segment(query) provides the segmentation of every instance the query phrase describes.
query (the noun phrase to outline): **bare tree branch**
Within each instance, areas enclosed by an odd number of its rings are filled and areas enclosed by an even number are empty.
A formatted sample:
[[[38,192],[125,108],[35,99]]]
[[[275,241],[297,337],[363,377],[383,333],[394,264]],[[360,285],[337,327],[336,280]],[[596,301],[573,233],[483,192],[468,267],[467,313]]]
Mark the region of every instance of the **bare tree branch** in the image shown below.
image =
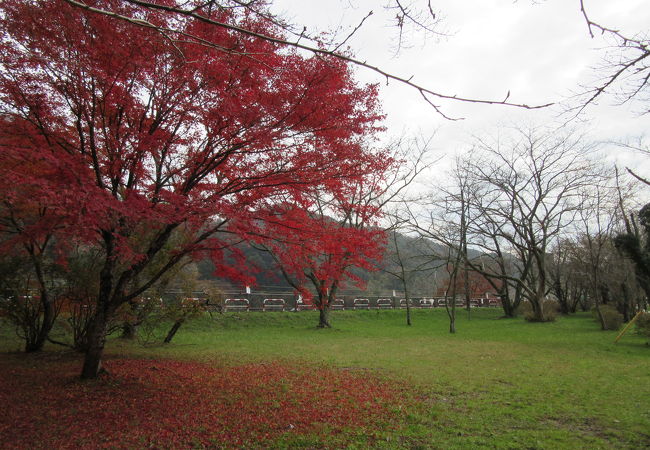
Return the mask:
[[[606,56],[603,66],[596,70],[607,72],[595,87],[589,88],[583,93],[579,95],[582,99],[576,109],[578,115],[589,105],[595,102],[598,98],[611,91],[614,87],[619,86],[620,103],[622,104],[639,97],[648,90],[650,75],[650,39],[645,35],[629,36],[616,29],[604,26],[590,18],[587,12],[584,0],[580,0],[580,9],[591,37],[595,38],[594,30],[601,35],[610,36],[617,42],[615,47],[617,51],[610,57]],[[650,112],[650,108],[644,107],[643,114]],[[647,100],[645,97],[639,100]]]
[[[441,93],[423,85],[412,81],[413,77],[406,77],[394,74],[368,62],[334,50],[328,50],[316,45],[308,45],[269,35],[240,26],[213,19],[201,13],[195,8],[189,9],[146,1],[138,0],[123,0],[128,3],[149,10],[155,10],[196,20],[218,27],[230,30],[238,33],[284,46],[291,47],[306,51],[316,55],[335,58],[372,71],[384,77],[387,82],[392,80],[405,85],[418,91],[423,98],[438,114],[449,120],[458,120],[462,118],[452,118],[443,112],[440,105],[434,103],[433,99],[457,101],[466,103],[500,105],[528,109],[536,109],[548,107],[553,103],[538,105],[529,105],[522,103],[507,102],[509,96],[505,96],[504,100],[479,99]],[[63,0],[71,5],[95,13],[102,14],[140,26],[151,28],[160,28],[142,19],[121,15],[110,10],[92,7],[81,0]],[[211,42],[211,46],[223,51],[223,47]],[[206,45],[206,41],[192,35],[201,44]],[[164,28],[163,32],[171,32]]]
[[[638,175],[633,171],[629,168],[626,167],[626,170],[635,178],[643,183],[647,185],[650,185],[650,180],[644,178]]]

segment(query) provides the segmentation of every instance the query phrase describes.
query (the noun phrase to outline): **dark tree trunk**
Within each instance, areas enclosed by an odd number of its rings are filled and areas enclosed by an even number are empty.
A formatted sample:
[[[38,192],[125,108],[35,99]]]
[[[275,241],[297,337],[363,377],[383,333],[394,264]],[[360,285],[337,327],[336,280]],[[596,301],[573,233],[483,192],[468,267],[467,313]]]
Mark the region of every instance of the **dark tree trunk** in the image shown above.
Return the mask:
[[[560,310],[561,314],[565,315],[569,315],[570,311],[568,296],[562,285],[558,275],[556,280],[554,284],[554,288],[557,299],[560,306]]]
[[[570,313],[576,313],[578,305],[579,305],[582,294],[582,292],[579,288],[575,287],[572,289],[572,293],[570,299],[569,305],[569,309]]]
[[[606,323],[600,307],[600,303],[596,303],[596,306],[595,306],[598,318],[601,326],[601,330],[607,330],[607,325]]]
[[[466,308],[468,320],[471,319],[471,299],[469,281],[469,270],[467,264],[467,249],[464,245],[464,258],[463,277],[463,281],[465,293],[465,298]]]
[[[633,314],[631,306],[631,300],[628,288],[626,283],[622,282],[621,287],[623,295],[623,311],[622,311],[624,318],[624,322],[629,322],[632,318]]]
[[[514,318],[516,315],[516,308],[511,299],[506,286],[506,288],[499,292],[503,311],[506,318]]]
[[[455,313],[455,305],[456,301],[454,296],[452,299],[451,313],[449,315],[449,330],[452,334],[456,332],[455,323],[456,316]]]
[[[172,327],[169,331],[167,335],[164,340],[164,343],[170,343],[175,335],[182,325],[186,319],[182,318],[175,321]]]
[[[86,347],[84,361],[81,376],[82,379],[93,379],[98,377],[103,370],[101,360],[105,344],[108,324],[111,317],[119,304],[113,292],[113,272],[114,260],[110,255],[111,251],[107,251],[108,255],[106,262],[100,273],[100,280],[99,291],[97,299],[97,306],[91,319],[86,334]],[[113,240],[107,239],[107,248],[111,249],[112,241]]]
[[[457,253],[452,272],[450,274],[449,280],[449,284],[446,290],[444,298],[446,311],[448,315],[449,321],[449,332],[453,334],[456,332],[455,324],[456,314],[455,316],[456,308],[456,288],[457,278],[459,267],[458,267],[460,259],[460,253]],[[451,308],[449,302],[451,296]]]
[[[406,299],[406,320],[407,326],[411,326],[412,325],[411,314],[410,301],[407,297]]]
[[[81,376],[82,379],[93,379],[98,377],[103,370],[101,361],[106,339],[106,332],[108,320],[108,315],[105,307],[99,307],[89,326],[87,338],[87,344]]]
[[[318,328],[331,328],[330,317],[330,307],[333,302],[336,298],[338,283],[333,283],[329,289],[325,289],[323,285],[321,285],[318,301],[317,305],[319,309],[319,319]]]
[[[25,352],[28,353],[41,351],[47,339],[56,319],[56,312],[54,306],[50,300],[47,291],[41,291],[41,299],[40,299],[43,310],[43,319],[39,326],[38,324],[34,324],[34,335],[28,337],[25,344]]]
[[[136,324],[125,321],[122,326],[122,333],[120,337],[123,339],[132,340],[134,340],[137,336],[138,331],[137,326]]]
[[[403,288],[405,296],[406,304],[406,320],[407,326],[411,326],[412,325],[411,314],[410,301],[410,297],[407,282],[406,284],[405,275],[402,267],[402,280]]]
[[[512,304],[508,298],[503,299],[502,297],[502,307],[504,312],[504,316],[507,318],[514,318],[515,316],[515,310],[512,305]]]
[[[449,296],[447,292],[445,295],[445,305],[446,311],[448,315],[449,321],[449,332],[453,334],[456,332],[455,324],[456,314],[455,315],[456,309],[456,295],[455,297],[456,292],[455,288],[456,278],[456,273],[453,274],[453,283],[451,301],[451,308],[449,302]]]
[[[535,291],[535,296],[530,298],[531,304],[533,308],[533,321],[538,322],[544,322],[546,319],[544,312],[545,292],[545,287],[546,285],[545,278],[541,272],[538,275],[536,293]]]
[[[327,304],[323,304],[319,309],[319,319],[318,328],[331,328],[331,325],[329,319],[329,305]]]
[[[599,288],[603,306],[604,305],[606,305],[611,302],[610,301],[610,291],[609,286],[603,283],[599,283]]]
[[[543,308],[543,300],[536,296],[535,299],[531,298],[531,305],[533,310],[532,321],[539,322],[543,322],[545,319]]]
[[[521,301],[521,288],[518,284],[515,288],[514,299],[511,297],[508,284],[504,280],[498,291],[501,300],[502,308],[504,312],[504,318],[516,318],[518,311],[518,307]]]
[[[588,290],[584,289],[580,292],[579,299],[579,305],[582,312],[586,312],[589,311],[589,307],[588,300],[587,291]]]
[[[31,324],[33,333],[28,336],[25,347],[25,352],[36,352],[42,350],[56,319],[56,310],[51,300],[45,278],[41,256],[35,254],[34,247],[29,245],[27,249],[30,255],[35,271],[39,286],[40,302],[43,312],[43,318],[39,325],[38,314],[34,317],[34,322]]]
[[[25,344],[25,353],[31,353],[41,351],[44,344],[45,343],[39,344],[39,342],[35,340],[28,339]]]

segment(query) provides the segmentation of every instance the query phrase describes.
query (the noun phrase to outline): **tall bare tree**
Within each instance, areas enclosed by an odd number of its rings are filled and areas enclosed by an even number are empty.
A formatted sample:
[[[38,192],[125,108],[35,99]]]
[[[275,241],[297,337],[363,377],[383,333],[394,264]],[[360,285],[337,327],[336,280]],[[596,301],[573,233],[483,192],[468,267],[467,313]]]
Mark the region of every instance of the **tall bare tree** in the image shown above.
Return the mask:
[[[465,169],[475,188],[469,199],[469,209],[472,219],[469,226],[470,239],[485,253],[497,256],[496,260],[501,270],[498,275],[531,303],[533,310],[532,320],[539,321],[547,320],[543,308],[549,284],[547,260],[551,244],[565,233],[569,224],[574,222],[583,205],[583,192],[599,176],[589,156],[593,148],[580,135],[568,133],[558,133],[551,130],[517,128],[510,137],[497,136],[478,140],[470,158],[465,159]],[[514,271],[505,270],[505,259],[513,259],[518,263]]]

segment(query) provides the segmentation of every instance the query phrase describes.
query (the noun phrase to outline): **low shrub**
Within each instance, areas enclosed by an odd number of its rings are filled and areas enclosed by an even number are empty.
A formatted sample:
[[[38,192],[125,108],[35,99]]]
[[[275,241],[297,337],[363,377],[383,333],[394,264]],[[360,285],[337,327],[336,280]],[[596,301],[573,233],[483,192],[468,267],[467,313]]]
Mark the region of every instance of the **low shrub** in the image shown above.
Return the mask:
[[[623,325],[624,321],[624,317],[621,313],[617,311],[615,307],[607,305],[600,305],[600,312],[602,316],[604,324],[600,324],[604,326],[603,330],[617,330]],[[596,321],[601,322],[598,314],[598,310],[594,307],[592,310],[592,315]]]
[[[542,311],[543,319],[541,320],[535,316],[532,304],[528,300],[521,303],[517,310],[518,314],[523,316],[526,321],[533,322],[554,322],[556,319],[560,310],[559,304],[553,300],[545,300],[542,305]]]
[[[636,332],[647,337],[650,339],[650,313],[645,312],[641,314],[637,319],[635,323]]]

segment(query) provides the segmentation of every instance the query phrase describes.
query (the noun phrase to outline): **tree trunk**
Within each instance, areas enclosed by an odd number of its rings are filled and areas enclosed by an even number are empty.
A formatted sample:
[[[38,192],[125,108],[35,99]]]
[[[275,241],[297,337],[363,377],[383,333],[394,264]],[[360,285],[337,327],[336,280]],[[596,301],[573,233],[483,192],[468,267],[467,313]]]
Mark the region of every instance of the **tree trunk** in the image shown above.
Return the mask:
[[[318,328],[331,328],[331,325],[329,319],[329,305],[327,304],[323,304],[319,309],[319,319]]]
[[[463,261],[463,283],[465,294],[466,307],[468,320],[471,319],[470,289],[469,282],[468,254],[467,243],[467,215],[468,211],[465,196],[464,187],[461,191],[461,227],[460,232],[461,234],[460,239]],[[454,324],[450,323],[450,331],[451,333],[455,333],[455,317],[454,320]],[[454,291],[454,306],[455,304],[455,289]],[[454,331],[451,331],[453,325]]]
[[[146,317],[146,312],[144,308],[134,298],[128,302],[128,304],[132,317],[124,321],[122,327],[122,333],[120,337],[124,339],[132,340],[136,339],[138,332],[138,328],[144,321]]]
[[[452,305],[450,310],[450,312],[448,307],[449,325],[449,329],[450,333],[456,333],[455,322],[456,317],[455,312],[456,302],[455,295],[452,299]]]
[[[408,286],[405,279],[405,275],[403,271],[402,276],[402,283],[405,296],[406,304],[406,318],[407,326],[412,326],[411,315],[410,302]]]
[[[560,311],[562,315],[569,315],[570,311],[568,296],[568,293],[564,289],[559,278],[559,275],[557,275],[557,278],[554,284],[554,288],[557,299],[560,306]]]
[[[321,286],[319,293],[318,301],[317,305],[319,309],[319,322],[317,328],[331,328],[330,317],[330,307],[336,298],[336,294],[338,286],[338,283],[333,283],[329,289],[325,289]]]
[[[545,296],[545,280],[542,274],[538,274],[537,287],[536,292],[534,298],[530,298],[533,309],[533,321],[540,322],[544,322],[545,320],[544,308]]]
[[[518,312],[518,308],[521,302],[521,291],[522,289],[520,283],[515,286],[514,298],[511,297],[508,284],[504,282],[499,292],[504,313],[504,317],[509,318],[513,318],[517,317]]]
[[[538,322],[543,322],[545,319],[543,308],[543,304],[544,300],[538,296],[534,296],[536,297],[531,301],[531,305],[533,309],[533,321]]]
[[[30,353],[37,352],[41,351],[44,344],[40,344],[37,340],[27,339],[25,343],[25,353]]]
[[[169,331],[167,335],[164,340],[164,343],[170,343],[173,338],[184,322],[186,320],[183,318],[176,320],[172,327]]]
[[[572,313],[576,313],[580,300],[580,298],[582,294],[581,290],[576,287],[573,287],[569,303],[569,312]]]
[[[33,263],[39,286],[40,302],[43,309],[43,319],[39,327],[38,322],[38,317],[35,318],[35,323],[32,324],[33,330],[35,334],[27,339],[25,350],[26,353],[41,351],[48,336],[54,324],[56,317],[56,312],[53,304],[50,299],[42,264],[41,256],[37,256],[34,252],[33,246],[28,249]]]
[[[120,337],[123,339],[132,340],[134,340],[137,336],[137,325],[129,322],[125,321],[122,326],[122,333]]]
[[[501,297],[502,304],[502,308],[504,312],[504,316],[507,318],[514,318],[515,316],[515,309],[512,304],[509,298],[510,297]]]
[[[410,303],[408,298],[406,298],[406,318],[407,326],[412,326],[411,313]]]
[[[586,312],[590,309],[589,308],[587,293],[587,289],[582,289],[579,295],[579,305],[582,312]]]
[[[633,313],[631,310],[631,301],[628,288],[626,282],[621,282],[621,287],[624,301],[623,306],[623,310],[624,322],[628,322],[632,319]]]
[[[467,316],[469,321],[471,318],[471,299],[469,281],[469,271],[467,263],[467,249],[465,244],[464,249],[464,258],[463,277],[463,281],[465,293],[465,297]]]
[[[600,307],[600,303],[596,303],[595,310],[596,308],[598,318],[601,326],[601,330],[607,330],[607,325],[606,323]]]
[[[455,306],[456,302],[455,295],[452,298],[452,304],[450,308],[449,303],[449,297],[447,293],[446,293],[444,298],[446,311],[448,315],[449,321],[449,332],[454,335],[456,331],[455,324],[455,317],[456,319],[455,310]],[[454,284],[455,282],[455,275],[454,277]],[[455,289],[453,293],[455,294]]]
[[[42,350],[56,319],[56,314],[54,306],[50,301],[47,291],[41,290],[41,299],[40,299],[43,310],[43,318],[39,328],[36,324],[35,336],[26,340],[25,351],[26,353],[37,352]]]
[[[602,300],[602,304],[606,305],[611,302],[610,301],[610,293],[609,286],[603,283],[599,283],[599,288]]]
[[[108,257],[106,263],[100,273],[100,282],[99,291],[97,299],[97,306],[91,319],[86,334],[86,348],[83,366],[81,376],[82,379],[93,379],[98,377],[103,370],[101,360],[106,340],[106,334],[109,320],[120,303],[115,299],[115,294],[112,295],[113,287],[113,260]]]
[[[96,312],[89,326],[87,340],[87,344],[81,376],[82,379],[93,379],[98,377],[103,370],[101,362],[106,339],[106,331],[108,320],[108,315],[105,307],[99,307]]]
[[[446,311],[448,315],[449,321],[449,332],[453,334],[457,330],[455,329],[456,295],[456,287],[458,271],[458,265],[460,258],[460,252],[458,252],[454,263],[454,267],[450,275],[449,280],[449,284],[446,290],[444,298],[445,298],[445,305]],[[451,297],[451,309],[449,303],[449,297]],[[450,289],[452,294],[450,296]]]

